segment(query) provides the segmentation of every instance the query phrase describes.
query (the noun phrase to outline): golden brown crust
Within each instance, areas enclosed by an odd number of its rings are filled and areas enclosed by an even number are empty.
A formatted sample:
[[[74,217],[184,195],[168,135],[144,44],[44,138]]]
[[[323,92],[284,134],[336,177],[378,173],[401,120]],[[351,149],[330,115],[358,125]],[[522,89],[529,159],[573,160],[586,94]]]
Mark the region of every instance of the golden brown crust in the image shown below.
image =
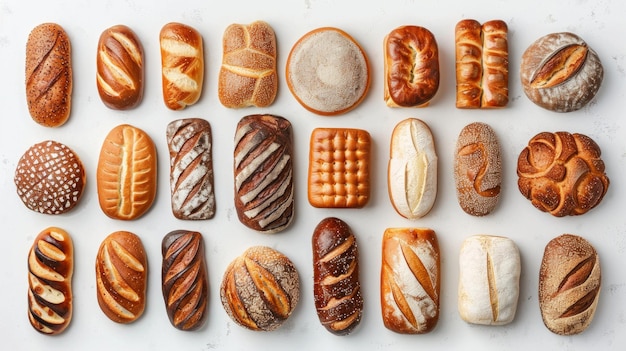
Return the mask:
[[[275,33],[269,24],[263,21],[255,21],[248,25],[232,24],[225,29],[222,42],[223,50],[222,62],[218,80],[218,96],[221,103],[227,108],[241,108],[250,106],[265,107],[272,104],[276,96],[278,87],[277,66],[277,47]]]
[[[58,127],[64,124],[70,116],[73,79],[71,44],[68,36],[62,27],[55,23],[44,23],[37,26],[30,32],[26,46],[25,80],[26,86],[26,96],[29,113],[35,122],[47,127]]]
[[[308,198],[311,205],[315,207],[336,208],[359,208],[365,206],[369,200],[370,190],[369,172],[371,141],[370,135],[366,130],[343,128],[317,128],[312,131],[310,142],[308,179]]]
[[[104,104],[111,109],[122,110],[131,109],[139,104],[143,96],[144,68],[144,54],[142,45],[139,39],[132,29],[124,25],[115,25],[103,31],[99,39],[96,63],[97,71],[96,77],[97,87],[100,97]]]
[[[517,164],[518,184],[519,190],[538,209],[558,217],[583,214],[595,207],[600,203],[607,191],[610,183],[605,171],[605,167],[599,146],[590,138],[579,133],[558,132],[554,133],[542,132],[533,137],[519,155]]]
[[[545,326],[554,333],[562,335],[571,335],[583,332],[593,320],[600,293],[601,283],[601,271],[599,258],[593,246],[582,237],[569,234],[564,234],[552,240],[546,245],[540,269],[539,282],[539,305]]]
[[[101,309],[108,318],[117,323],[131,323],[138,319],[143,313],[145,309],[148,271],[147,258],[141,239],[135,234],[125,231],[117,231],[107,236],[102,242],[98,251],[95,267],[96,273],[96,286],[98,303]]]
[[[300,279],[296,268],[288,257],[270,247],[260,246],[254,246],[247,249],[244,253],[229,264],[224,274],[220,290],[221,302],[226,312],[233,321],[241,326],[254,331],[270,331],[279,328],[289,317],[297,305],[300,295]]]
[[[420,334],[430,332],[437,324],[439,315],[440,287],[440,257],[439,248],[435,232],[426,228],[387,228],[384,233],[382,243],[381,282],[380,280],[382,316],[385,327],[395,332],[405,334]]]
[[[106,137],[101,148],[96,176],[98,196],[101,209],[108,216],[114,219],[129,220],[135,219],[141,216],[151,207],[156,195],[157,183],[157,158],[155,145],[149,135],[139,128],[126,124],[121,124],[112,129]]]
[[[163,26],[160,32],[160,46],[162,70],[162,86],[165,105],[172,110],[180,110],[197,102],[201,95],[204,77],[204,57],[202,36],[196,29],[184,24],[172,22]]]
[[[401,26],[390,32],[384,39],[385,60],[384,65],[385,72],[384,77],[384,98],[388,107],[422,107],[427,106],[438,90],[440,76],[438,46],[433,34],[428,29],[417,26]]]
[[[65,230],[55,227],[49,227],[40,232],[34,241],[28,256],[28,280],[29,284],[28,297],[28,314],[31,325],[38,331],[44,334],[55,335],[62,333],[69,325],[72,318],[73,306],[72,280],[74,265],[74,249],[71,237]]]
[[[482,216],[491,213],[495,208],[499,199],[502,176],[501,151],[498,139],[494,131],[489,125],[479,122],[474,122],[463,128],[457,141],[454,163],[454,173],[457,196],[459,204],[466,213],[476,216]]]

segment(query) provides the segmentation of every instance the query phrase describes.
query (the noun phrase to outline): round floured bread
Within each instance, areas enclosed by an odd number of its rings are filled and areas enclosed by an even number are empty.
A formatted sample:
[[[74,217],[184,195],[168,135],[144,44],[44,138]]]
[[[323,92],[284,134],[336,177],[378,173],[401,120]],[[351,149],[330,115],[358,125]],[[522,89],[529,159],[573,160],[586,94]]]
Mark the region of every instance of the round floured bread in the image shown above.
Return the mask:
[[[299,103],[308,110],[317,114],[331,116],[345,113],[357,106],[364,98],[369,88],[370,79],[368,58],[362,48],[349,34],[337,28],[323,27],[309,32],[299,39],[293,47],[287,59],[286,72],[287,83],[290,90]]]

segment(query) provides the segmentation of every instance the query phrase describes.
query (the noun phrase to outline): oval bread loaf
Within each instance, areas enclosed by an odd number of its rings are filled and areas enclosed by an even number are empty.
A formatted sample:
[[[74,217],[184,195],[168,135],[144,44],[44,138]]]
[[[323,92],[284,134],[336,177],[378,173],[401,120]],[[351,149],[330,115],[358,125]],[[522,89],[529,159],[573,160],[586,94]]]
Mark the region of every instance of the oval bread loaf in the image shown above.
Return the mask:
[[[427,124],[417,118],[410,118],[402,121],[395,126],[391,136],[390,155],[388,167],[388,190],[391,202],[395,210],[402,216],[409,219],[416,219],[425,216],[433,207],[437,193],[437,175],[438,159],[432,134]]]
[[[435,327],[438,321],[440,306],[440,253],[436,235],[433,230],[425,228],[387,228],[384,233],[382,243],[381,282],[380,280],[382,316],[385,327],[395,332],[405,334],[421,334],[429,332]]]
[[[322,325],[331,333],[337,335],[346,335],[350,333],[360,324],[363,308],[363,300],[359,275],[359,256],[356,238],[349,226],[341,219],[329,217],[322,220],[316,227],[312,236],[313,262],[313,275],[314,301],[318,317]]]
[[[220,290],[221,302],[226,312],[233,321],[241,326],[254,331],[272,331],[283,325],[295,308],[299,300],[300,294],[300,279],[296,268],[288,257],[276,250],[265,246],[254,246],[247,249],[244,253],[229,264],[223,277]]]
[[[202,236],[199,232],[183,230],[176,230],[167,234],[162,241],[162,291],[168,317],[174,327],[181,330],[195,330],[203,326],[207,318],[208,296],[208,282],[204,242]]]
[[[49,227],[40,232],[34,241],[28,256],[28,280],[29,284],[28,295],[28,314],[31,325],[38,331],[44,334],[55,335],[62,333],[68,326],[72,318],[73,306],[72,280],[74,265],[74,247],[71,237],[65,230],[55,227]]]
[[[96,178],[97,182],[97,189],[100,207],[105,214],[113,219],[128,220],[136,219],[142,215],[151,207],[156,195],[157,181],[157,158],[155,145],[149,135],[139,128],[126,124],[121,124],[112,129],[106,137],[102,145],[99,158]]]
[[[64,124],[70,116],[73,81],[72,56],[70,40],[64,29],[56,23],[44,23],[37,26],[30,32],[26,45],[25,79],[26,89],[26,98],[29,112],[34,121],[41,125],[48,127],[58,127]]]
[[[98,251],[95,265],[97,298],[100,308],[108,318],[117,323],[131,323],[138,319],[143,313],[145,309],[148,271],[147,256],[140,238],[131,232],[123,231],[117,231],[107,236],[102,242]]]
[[[499,199],[502,179],[502,169],[500,144],[494,131],[488,124],[476,122],[468,125],[462,129],[457,141],[454,162],[454,176],[458,201],[462,209],[470,215],[481,216],[491,213],[495,208]]]

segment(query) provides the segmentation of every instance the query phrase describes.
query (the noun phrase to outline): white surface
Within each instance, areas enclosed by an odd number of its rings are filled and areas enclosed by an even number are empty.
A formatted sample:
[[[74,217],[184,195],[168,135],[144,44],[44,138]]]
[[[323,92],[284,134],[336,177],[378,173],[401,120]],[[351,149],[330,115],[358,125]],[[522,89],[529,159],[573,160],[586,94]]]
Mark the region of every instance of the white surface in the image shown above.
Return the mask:
[[[266,1],[170,1],[33,1],[3,0],[0,4],[0,61],[3,72],[0,90],[3,126],[0,130],[0,190],[3,195],[0,222],[4,224],[0,268],[0,349],[13,350],[148,350],[275,349],[404,350],[467,349],[625,349],[626,341],[625,219],[626,120],[622,114],[626,90],[624,1],[354,1],[311,0],[272,2]],[[273,113],[291,120],[295,136],[296,216],[292,226],[280,234],[262,235],[240,225],[233,207],[232,153],[234,130],[239,118],[252,113]],[[516,158],[529,139],[538,132],[564,130],[590,135],[601,147],[611,183],[608,193],[599,207],[580,217],[555,218],[534,208],[517,190]],[[385,329],[381,320],[379,296],[380,248],[385,227],[422,226],[433,228],[438,234],[442,257],[441,313],[438,326],[426,335],[399,335]],[[291,96],[284,79],[285,60],[296,39],[319,26],[336,26],[346,31],[362,44],[371,62],[372,82],[368,96],[358,108],[339,117],[321,117],[308,112]],[[301,272],[301,301],[287,323],[277,331],[266,333],[246,331],[229,320],[219,301],[219,287],[225,266],[247,247],[258,244],[269,245],[289,256]],[[598,249],[602,266],[602,290],[594,321],[583,334],[567,337],[554,335],[543,326],[537,300],[538,269],[546,242],[565,232],[583,235]],[[596,98],[585,109],[564,115],[546,111],[532,104],[522,92],[519,77],[520,56],[528,45],[542,35],[560,31],[574,31],[597,51],[605,67],[605,80]],[[468,325],[460,319],[456,306],[459,247],[467,236],[480,233],[508,236],[518,244],[522,259],[521,291],[516,318],[509,326],[491,327]],[[349,336],[337,337],[327,332],[319,323],[314,309],[310,239],[314,227],[323,217],[337,215],[351,226],[359,242],[362,286],[365,303],[361,326]],[[101,143],[111,127],[127,122],[148,131],[157,145],[159,161],[158,197],[151,211],[134,222],[109,220],[99,208],[95,184],[96,165]],[[310,130],[319,126],[364,128],[372,134],[373,145],[371,201],[363,210],[328,210],[311,208],[305,195]],[[506,109],[491,111],[458,110],[454,106],[454,25],[463,18],[506,20],[509,26],[510,102]],[[221,106],[217,97],[217,80],[221,58],[221,36],[228,23],[250,23],[258,18],[271,23],[278,37],[280,83],[278,96],[272,107],[229,110]],[[171,120],[186,117],[202,117],[212,123],[217,211],[214,219],[201,222],[176,221],[170,211],[165,125]],[[33,331],[27,319],[27,253],[36,234],[52,224],[67,229],[75,243],[74,316],[70,326],[63,334],[52,338]],[[56,21],[67,30],[73,46],[74,86],[72,113],[69,122],[59,129],[46,129],[33,122],[27,111],[24,89],[24,57],[26,37],[32,28],[45,21]],[[421,118],[432,128],[439,155],[439,194],[431,214],[413,223],[396,214],[387,198],[386,173],[389,137],[395,124],[408,116]],[[205,237],[210,286],[209,316],[205,328],[194,332],[179,332],[168,323],[160,288],[161,238],[172,229],[199,230]],[[16,195],[13,176],[17,160],[30,145],[50,138],[67,144],[82,157],[88,174],[87,189],[78,207],[64,216],[47,216],[27,210]],[[382,38],[395,27],[407,24],[422,25],[433,32],[439,44],[441,76],[439,91],[429,107],[418,109],[390,109],[383,102]],[[141,319],[130,325],[117,325],[106,318],[96,303],[94,270],[95,255],[102,238],[116,230],[132,230],[144,240],[150,266],[147,308]],[[489,122],[501,139],[504,165],[503,193],[496,212],[479,219],[465,214],[457,204],[452,173],[454,144],[461,128],[472,121]],[[95,58],[97,41],[102,30],[120,22],[134,29],[145,46],[146,85],[143,103],[132,111],[118,112],[107,109],[100,100],[95,85]],[[169,111],[162,102],[158,30],[168,21],[182,21],[197,28],[203,34],[206,57],[205,88],[199,103],[182,111]]]

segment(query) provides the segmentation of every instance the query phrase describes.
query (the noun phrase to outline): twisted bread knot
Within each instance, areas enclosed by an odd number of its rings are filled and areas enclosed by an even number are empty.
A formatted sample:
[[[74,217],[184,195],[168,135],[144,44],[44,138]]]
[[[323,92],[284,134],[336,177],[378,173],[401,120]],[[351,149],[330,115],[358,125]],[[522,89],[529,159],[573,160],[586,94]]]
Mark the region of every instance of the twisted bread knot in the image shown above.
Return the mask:
[[[598,145],[590,138],[581,134],[571,134],[567,132],[558,132],[554,133],[544,132],[537,135],[530,140],[528,145],[520,154],[518,160],[518,186],[522,194],[531,201],[534,206],[543,211],[558,217],[584,214],[600,203],[609,186],[609,180],[605,173],[605,166],[600,157],[601,151]]]

